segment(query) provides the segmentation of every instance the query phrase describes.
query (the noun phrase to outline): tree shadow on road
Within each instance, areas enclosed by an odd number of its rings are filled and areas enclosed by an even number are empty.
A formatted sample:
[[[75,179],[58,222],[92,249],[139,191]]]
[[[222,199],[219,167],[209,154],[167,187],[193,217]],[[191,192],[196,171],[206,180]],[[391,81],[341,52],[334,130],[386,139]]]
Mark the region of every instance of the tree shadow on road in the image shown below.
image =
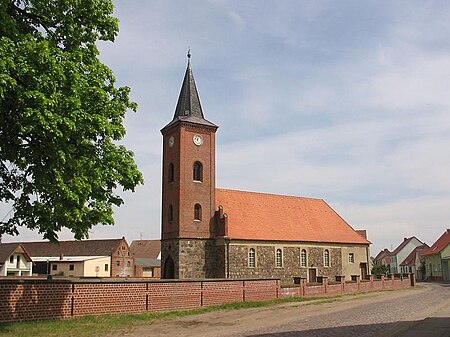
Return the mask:
[[[450,337],[450,317],[433,317],[418,321],[404,321],[388,323],[361,325],[345,326],[306,330],[304,331],[288,331],[282,332],[247,335],[253,337],[349,337],[353,336],[364,337],[419,337]]]

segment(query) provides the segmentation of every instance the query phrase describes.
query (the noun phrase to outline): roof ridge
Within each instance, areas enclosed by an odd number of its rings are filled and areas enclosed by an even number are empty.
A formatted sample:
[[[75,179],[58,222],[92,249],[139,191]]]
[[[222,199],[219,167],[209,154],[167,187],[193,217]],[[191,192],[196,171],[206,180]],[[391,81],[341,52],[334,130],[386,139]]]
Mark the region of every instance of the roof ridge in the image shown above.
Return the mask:
[[[84,242],[103,241],[119,241],[125,238],[123,238],[122,236],[122,238],[106,239],[91,239],[71,240],[58,240],[57,243],[66,242]],[[12,242],[4,242],[0,243],[1,244],[20,244],[43,243],[51,243],[51,241],[16,241]]]
[[[250,191],[233,189],[217,188],[216,186],[216,190],[227,191],[237,192],[253,194],[266,195],[268,195],[280,197],[287,197],[292,198],[307,199],[325,201],[321,198],[307,197],[291,195],[283,194],[279,194],[266,192],[262,192]]]

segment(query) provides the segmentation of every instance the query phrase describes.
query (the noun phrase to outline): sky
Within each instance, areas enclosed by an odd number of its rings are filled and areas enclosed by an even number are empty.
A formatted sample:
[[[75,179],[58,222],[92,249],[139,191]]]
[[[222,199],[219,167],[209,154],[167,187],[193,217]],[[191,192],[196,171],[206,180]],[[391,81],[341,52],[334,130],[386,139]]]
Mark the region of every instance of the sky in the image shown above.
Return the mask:
[[[132,87],[131,97],[139,106],[137,113],[129,112],[125,120],[127,135],[122,142],[133,152],[146,184],[138,187],[135,193],[121,193],[126,203],[115,211],[115,226],[95,226],[90,233],[90,238],[116,238],[125,236],[128,242],[138,239],[158,239],[160,235],[162,137],[159,130],[172,120],[187,63],[187,49],[191,49],[191,62],[205,118],[220,126],[216,135],[216,187],[325,199],[354,229],[367,229],[373,255],[383,248],[394,249],[406,237],[414,236],[430,245],[450,226],[450,13],[450,1],[204,1],[130,1],[115,1],[115,15],[120,21],[120,31],[114,43],[99,43],[100,59],[114,71],[118,85]],[[39,240],[42,236],[22,229],[19,238],[4,236],[3,241]],[[62,232],[59,239],[72,239],[71,233]]]

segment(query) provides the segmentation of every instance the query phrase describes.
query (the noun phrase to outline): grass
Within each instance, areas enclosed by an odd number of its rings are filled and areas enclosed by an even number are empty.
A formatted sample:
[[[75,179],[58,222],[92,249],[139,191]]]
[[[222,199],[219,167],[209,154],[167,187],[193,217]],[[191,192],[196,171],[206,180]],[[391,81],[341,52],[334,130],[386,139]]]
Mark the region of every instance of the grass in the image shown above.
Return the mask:
[[[157,320],[161,320],[201,314],[216,311],[225,311],[252,308],[270,307],[279,304],[287,303],[310,302],[307,304],[316,304],[333,302],[344,296],[349,296],[354,297],[364,295],[364,293],[341,295],[322,297],[292,297],[267,301],[231,303],[218,306],[205,307],[196,309],[179,311],[159,312],[151,312],[139,314],[106,315],[98,316],[89,316],[65,320],[52,320],[29,322],[7,323],[0,323],[0,337],[27,337],[31,336],[38,337],[42,336],[49,337],[100,337],[108,334],[129,331],[134,327],[139,325],[150,324]]]

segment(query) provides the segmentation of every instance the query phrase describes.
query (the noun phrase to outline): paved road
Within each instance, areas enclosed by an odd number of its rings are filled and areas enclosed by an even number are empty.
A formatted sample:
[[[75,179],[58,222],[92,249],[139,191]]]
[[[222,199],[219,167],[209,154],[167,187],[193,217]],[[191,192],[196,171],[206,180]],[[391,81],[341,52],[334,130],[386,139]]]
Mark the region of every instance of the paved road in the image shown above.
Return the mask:
[[[389,337],[450,337],[450,285],[424,284],[412,289],[396,291],[388,291],[355,296],[346,296],[335,301],[308,303],[288,303],[271,307],[257,308],[211,313],[155,322],[149,325],[143,325],[124,335],[136,337],[155,336],[175,336],[179,337],[190,336],[207,336],[239,337],[243,336],[266,337],[289,337],[293,336],[306,337],[353,337]]]

